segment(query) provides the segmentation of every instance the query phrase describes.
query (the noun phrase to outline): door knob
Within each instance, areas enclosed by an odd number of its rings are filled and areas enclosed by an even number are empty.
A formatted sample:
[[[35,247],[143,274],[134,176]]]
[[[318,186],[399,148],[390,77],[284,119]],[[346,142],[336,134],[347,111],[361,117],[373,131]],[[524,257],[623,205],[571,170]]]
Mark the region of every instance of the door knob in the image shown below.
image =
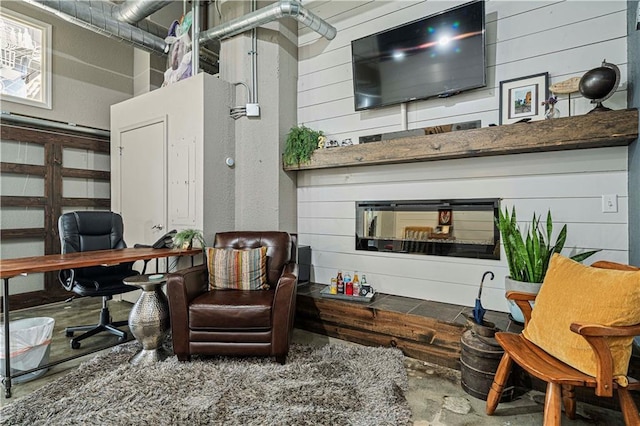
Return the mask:
[[[159,224],[155,225],[154,226],[153,224],[152,229],[162,230],[163,229],[163,225]]]

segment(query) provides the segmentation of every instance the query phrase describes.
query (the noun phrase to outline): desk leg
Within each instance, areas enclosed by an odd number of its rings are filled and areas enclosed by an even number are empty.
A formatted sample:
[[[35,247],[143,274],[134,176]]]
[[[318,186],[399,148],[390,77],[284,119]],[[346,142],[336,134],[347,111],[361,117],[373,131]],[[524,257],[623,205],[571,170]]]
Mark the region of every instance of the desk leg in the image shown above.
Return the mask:
[[[3,278],[3,309],[4,331],[4,366],[3,381],[5,389],[5,398],[11,398],[11,382],[10,351],[10,340],[9,317],[9,278]]]

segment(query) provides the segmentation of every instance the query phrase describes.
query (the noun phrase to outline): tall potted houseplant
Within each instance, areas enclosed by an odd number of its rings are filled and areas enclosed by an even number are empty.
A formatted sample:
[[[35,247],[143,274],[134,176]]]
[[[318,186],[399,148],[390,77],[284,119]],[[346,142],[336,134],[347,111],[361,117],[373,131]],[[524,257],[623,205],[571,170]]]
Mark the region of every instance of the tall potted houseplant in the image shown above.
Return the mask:
[[[514,290],[529,293],[537,294],[544,280],[553,253],[560,253],[564,247],[567,235],[567,224],[563,225],[554,243],[552,244],[553,223],[550,210],[546,218],[546,226],[541,225],[541,217],[534,214],[530,225],[522,231],[517,224],[515,207],[513,207],[510,215],[507,208],[499,211],[498,225],[506,256],[509,270],[509,276],[505,278],[505,291]],[[523,323],[524,319],[523,314],[514,302],[509,301],[510,312],[514,320]],[[600,250],[596,250],[580,253],[570,257],[574,260],[580,262],[593,255]]]

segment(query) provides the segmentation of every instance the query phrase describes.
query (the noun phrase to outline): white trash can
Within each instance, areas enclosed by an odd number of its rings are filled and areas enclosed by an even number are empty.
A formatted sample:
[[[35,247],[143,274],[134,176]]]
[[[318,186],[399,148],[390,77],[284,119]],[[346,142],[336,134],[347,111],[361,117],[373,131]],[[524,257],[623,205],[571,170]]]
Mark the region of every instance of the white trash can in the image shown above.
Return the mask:
[[[10,322],[10,366],[12,375],[44,365],[49,362],[50,345],[54,327],[55,319],[46,317],[36,317],[23,319]],[[46,368],[11,379],[13,383],[20,383],[29,381],[37,378],[45,374],[48,369]],[[4,333],[4,325],[0,329],[0,375],[4,375],[5,362]]]

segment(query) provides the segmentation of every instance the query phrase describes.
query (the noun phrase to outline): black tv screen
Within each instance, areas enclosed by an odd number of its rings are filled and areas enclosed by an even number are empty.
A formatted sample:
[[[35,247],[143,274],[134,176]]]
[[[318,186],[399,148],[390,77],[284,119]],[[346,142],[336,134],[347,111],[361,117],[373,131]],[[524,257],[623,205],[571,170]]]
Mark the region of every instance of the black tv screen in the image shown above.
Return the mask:
[[[485,86],[485,18],[483,1],[475,1],[384,31],[351,42],[355,109],[362,110],[437,96],[450,96],[466,90]]]

